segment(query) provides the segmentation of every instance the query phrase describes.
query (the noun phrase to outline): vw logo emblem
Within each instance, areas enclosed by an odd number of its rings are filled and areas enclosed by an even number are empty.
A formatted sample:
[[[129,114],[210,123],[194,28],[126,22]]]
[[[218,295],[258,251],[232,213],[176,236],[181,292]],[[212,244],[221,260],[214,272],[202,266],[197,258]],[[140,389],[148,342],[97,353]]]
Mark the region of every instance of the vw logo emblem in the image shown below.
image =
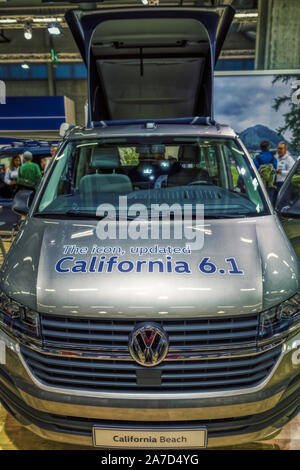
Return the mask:
[[[132,357],[137,363],[144,366],[152,367],[161,363],[168,353],[169,341],[167,333],[162,328],[159,324],[153,323],[138,323],[129,336],[129,350]]]

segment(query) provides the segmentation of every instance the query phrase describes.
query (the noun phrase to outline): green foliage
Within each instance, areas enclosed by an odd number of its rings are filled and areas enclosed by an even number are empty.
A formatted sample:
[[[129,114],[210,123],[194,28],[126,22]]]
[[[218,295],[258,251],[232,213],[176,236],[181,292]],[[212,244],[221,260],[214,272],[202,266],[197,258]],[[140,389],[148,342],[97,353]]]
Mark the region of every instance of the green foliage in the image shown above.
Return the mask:
[[[277,112],[280,111],[281,105],[288,102],[289,111],[283,115],[284,119],[284,125],[276,130],[279,135],[287,131],[290,131],[292,135],[291,146],[295,152],[300,153],[300,105],[292,102],[292,96],[295,91],[291,85],[289,96],[283,96],[276,98],[273,107]],[[280,80],[284,83],[292,85],[293,81],[299,80],[300,76],[298,75],[278,75],[273,79],[273,84]]]
[[[123,165],[128,166],[138,165],[139,159],[139,157],[137,153],[136,152],[134,147],[129,147],[125,148],[120,148],[120,155],[121,161]]]

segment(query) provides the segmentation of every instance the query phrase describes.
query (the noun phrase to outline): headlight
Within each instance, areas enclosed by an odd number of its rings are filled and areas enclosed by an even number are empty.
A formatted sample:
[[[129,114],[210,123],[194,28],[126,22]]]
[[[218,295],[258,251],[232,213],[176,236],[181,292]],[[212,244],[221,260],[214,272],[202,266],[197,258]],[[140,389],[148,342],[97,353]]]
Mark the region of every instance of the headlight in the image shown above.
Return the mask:
[[[298,293],[291,298],[283,302],[277,306],[270,309],[266,311],[261,314],[260,319],[259,340],[267,339],[275,335],[287,333],[290,329],[294,327],[299,323],[300,328],[300,294]]]
[[[40,321],[38,313],[19,303],[11,299],[2,292],[0,290],[0,326],[2,325],[4,328],[16,336],[28,336],[34,339],[38,339],[40,336]]]

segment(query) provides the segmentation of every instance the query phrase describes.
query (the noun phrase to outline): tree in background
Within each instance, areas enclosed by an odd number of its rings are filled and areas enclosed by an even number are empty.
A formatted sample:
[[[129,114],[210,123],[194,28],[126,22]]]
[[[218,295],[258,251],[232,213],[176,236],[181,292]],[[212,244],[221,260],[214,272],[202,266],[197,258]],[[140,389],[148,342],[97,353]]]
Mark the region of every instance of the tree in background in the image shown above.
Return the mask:
[[[290,84],[290,94],[276,98],[273,107],[278,112],[284,103],[288,104],[289,111],[283,114],[285,124],[275,131],[280,135],[286,131],[290,131],[292,135],[291,147],[299,156],[300,152],[300,75],[279,75],[274,78],[273,84],[280,80],[286,84]]]
[[[131,147],[125,148],[126,147],[118,149],[120,152],[120,156],[122,164],[128,166],[138,165],[139,161],[139,158],[137,153],[135,147]]]

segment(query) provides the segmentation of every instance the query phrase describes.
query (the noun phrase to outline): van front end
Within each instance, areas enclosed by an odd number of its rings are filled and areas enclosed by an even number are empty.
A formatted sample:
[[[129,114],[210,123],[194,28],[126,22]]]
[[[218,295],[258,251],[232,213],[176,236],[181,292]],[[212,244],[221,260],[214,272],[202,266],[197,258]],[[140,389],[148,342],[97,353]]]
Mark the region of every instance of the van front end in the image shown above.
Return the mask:
[[[229,446],[272,438],[297,414],[300,403],[300,341],[299,324],[295,323],[288,330],[269,336],[264,329],[263,314],[245,315],[232,318],[224,317],[140,322],[136,320],[98,320],[94,318],[29,314],[22,318],[16,316],[17,306],[2,295],[0,345],[1,349],[0,382],[1,403],[20,423],[43,438],[75,444],[108,448],[135,448],[172,449]],[[168,353],[163,361],[155,367],[145,367],[136,362],[125,345],[132,332],[131,338],[146,334],[147,339],[155,331],[163,341],[165,334],[169,340]],[[300,296],[296,295],[287,303],[286,311],[299,311]],[[150,358],[140,353],[139,360],[159,360],[159,355]],[[204,345],[201,352],[194,349],[196,341]],[[12,319],[10,305],[16,313]],[[78,348],[80,342],[85,346]]]
[[[95,263],[95,236],[97,225],[95,221],[47,219],[32,218],[27,220],[4,264],[1,276],[0,331],[0,402],[16,419],[30,430],[44,438],[81,445],[97,446],[108,449],[129,448],[175,449],[229,446],[272,438],[297,414],[300,403],[300,305],[298,264],[293,251],[287,242],[275,216],[267,216],[255,219],[213,220],[206,222],[207,237],[203,249],[190,253],[154,254],[163,244],[147,246],[153,251],[141,273],[136,272],[140,255],[123,256],[123,265],[115,262],[116,255],[99,255]],[[156,260],[151,273],[150,260],[171,258],[175,267],[185,259],[191,273],[168,271],[167,261],[163,272]],[[232,261],[227,261],[227,271],[235,274],[219,273],[225,255],[234,237],[234,255],[240,274],[233,270]],[[86,234],[89,255],[74,254],[67,241],[81,238]],[[205,270],[214,262],[219,271],[208,274]],[[135,272],[122,272],[131,263],[135,266]],[[122,245],[127,255],[132,241]],[[263,243],[262,234],[275,233]],[[28,244],[26,254],[20,254],[26,240]],[[106,259],[104,267],[100,269],[102,258]]]

